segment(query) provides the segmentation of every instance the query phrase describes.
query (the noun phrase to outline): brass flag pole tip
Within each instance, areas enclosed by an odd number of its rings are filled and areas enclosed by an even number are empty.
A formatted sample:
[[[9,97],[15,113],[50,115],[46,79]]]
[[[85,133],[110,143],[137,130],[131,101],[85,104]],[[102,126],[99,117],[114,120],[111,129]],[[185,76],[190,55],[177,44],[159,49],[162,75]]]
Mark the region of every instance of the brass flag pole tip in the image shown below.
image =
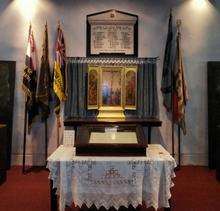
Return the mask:
[[[177,27],[180,27],[182,23],[181,19],[177,19],[176,24],[177,22]]]
[[[61,25],[61,21],[59,20],[58,20],[58,25],[59,29]]]

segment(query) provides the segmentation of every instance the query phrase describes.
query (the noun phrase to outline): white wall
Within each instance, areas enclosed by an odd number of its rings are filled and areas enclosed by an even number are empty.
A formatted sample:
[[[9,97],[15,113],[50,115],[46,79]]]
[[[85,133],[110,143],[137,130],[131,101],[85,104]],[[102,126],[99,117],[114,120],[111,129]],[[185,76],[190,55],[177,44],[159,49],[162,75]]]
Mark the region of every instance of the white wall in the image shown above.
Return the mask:
[[[68,0],[56,0],[52,1],[38,0],[36,7],[35,14],[32,21],[40,60],[41,48],[45,21],[47,20],[49,29],[49,40],[51,60],[51,67],[52,65],[53,45],[54,43],[57,21],[61,20],[65,34],[68,56],[85,56],[86,52],[86,15],[104,10],[115,9],[139,15],[139,57],[151,57],[160,56],[157,72],[158,84],[158,91],[160,106],[160,118],[164,122],[160,130],[155,130],[153,138],[155,143],[162,143],[171,153],[171,124],[166,115],[162,102],[160,90],[160,85],[162,70],[163,55],[166,38],[169,13],[169,9],[173,7],[173,14],[175,19],[182,18],[182,45],[184,58],[185,72],[190,97],[186,111],[186,121],[188,132],[186,136],[182,138],[181,153],[183,164],[207,165],[207,153],[208,149],[207,132],[207,107],[206,62],[210,60],[218,60],[220,56],[220,18],[218,5],[212,5],[207,2],[202,8],[194,4],[196,0],[181,1],[171,0],[145,0],[141,1],[123,0],[120,1],[114,0],[109,1],[105,0]],[[16,60],[16,79],[14,105],[13,139],[12,146],[12,164],[21,164],[22,158],[23,134],[24,110],[24,95],[21,89],[22,77],[27,42],[28,26],[29,21],[23,16],[25,12],[18,8],[18,1],[0,0],[0,60]],[[43,126],[42,122],[34,125],[32,133],[28,138],[27,145],[27,159],[29,164],[42,164],[44,161],[44,147]],[[49,154],[55,150],[56,146],[56,133],[55,120],[54,116],[49,119]]]

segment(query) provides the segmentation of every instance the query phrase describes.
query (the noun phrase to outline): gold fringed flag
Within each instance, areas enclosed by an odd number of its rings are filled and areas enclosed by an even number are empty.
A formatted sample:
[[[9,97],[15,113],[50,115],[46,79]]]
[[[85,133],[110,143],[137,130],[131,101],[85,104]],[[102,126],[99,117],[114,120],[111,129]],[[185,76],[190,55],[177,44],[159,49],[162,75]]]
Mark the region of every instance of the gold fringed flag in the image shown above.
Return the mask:
[[[181,50],[180,41],[181,37],[180,30],[180,22],[177,22],[178,34],[177,33],[176,46],[176,53],[174,66],[173,73],[173,108],[174,122],[180,126],[184,134],[186,134],[185,117],[185,108],[188,98],[184,73],[183,62]]]
[[[164,56],[163,68],[161,86],[161,90],[163,97],[163,103],[167,111],[170,112],[172,109],[172,77],[173,59],[172,51],[173,49],[173,42],[172,17],[172,13],[170,12],[169,22],[168,27],[168,31],[166,44]]]
[[[63,33],[61,27],[60,29],[60,25],[58,25],[56,42],[55,45],[55,57],[54,68],[53,83],[53,87],[55,94],[55,112],[58,117],[60,113],[60,107],[61,101],[65,101],[67,97],[66,94],[66,72],[65,74],[66,68],[66,60],[65,43]]]
[[[38,113],[38,106],[36,102],[36,96],[37,76],[37,72],[36,74],[37,68],[37,62],[36,49],[34,37],[31,24],[29,28],[28,43],[25,61],[25,67],[23,75],[23,82],[22,87],[25,93],[26,97],[26,105],[28,117],[28,128],[30,129],[34,119]]]
[[[47,25],[46,23],[45,28],[43,44],[43,50],[41,60],[40,72],[39,74],[37,86],[37,91],[36,96],[39,106],[41,114],[42,121],[46,120],[49,117],[50,111],[49,103],[51,98],[51,87],[52,85],[50,73],[49,57],[48,46],[48,34]]]

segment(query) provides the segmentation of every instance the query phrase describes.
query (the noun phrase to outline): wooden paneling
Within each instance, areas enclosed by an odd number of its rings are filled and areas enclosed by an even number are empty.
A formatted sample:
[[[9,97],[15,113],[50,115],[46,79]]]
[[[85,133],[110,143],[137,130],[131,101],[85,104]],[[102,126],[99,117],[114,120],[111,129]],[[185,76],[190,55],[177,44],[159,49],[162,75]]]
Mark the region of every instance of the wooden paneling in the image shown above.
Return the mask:
[[[217,169],[217,176],[220,180],[220,126],[220,62],[208,62],[208,127],[209,149],[209,167],[212,169]]]
[[[8,139],[6,148],[7,154],[7,168],[11,167],[10,166],[11,156],[11,146],[12,136],[13,118],[13,114],[14,96],[15,76],[15,68],[16,64],[15,61],[0,61],[0,123],[2,124],[6,124],[7,126],[7,133]]]
[[[7,159],[7,129],[6,125],[4,125],[0,124],[0,185],[6,180],[6,176],[7,162],[6,163]]]

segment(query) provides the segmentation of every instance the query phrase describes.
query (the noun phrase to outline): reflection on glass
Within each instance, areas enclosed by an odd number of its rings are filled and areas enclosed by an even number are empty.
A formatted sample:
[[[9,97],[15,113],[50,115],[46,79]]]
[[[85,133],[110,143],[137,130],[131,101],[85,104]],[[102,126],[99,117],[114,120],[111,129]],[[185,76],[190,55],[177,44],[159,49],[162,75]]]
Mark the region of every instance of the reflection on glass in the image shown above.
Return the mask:
[[[128,71],[126,74],[126,79],[125,83],[126,90],[125,105],[128,106],[135,106],[136,96],[135,97],[136,93],[136,73],[133,71]]]
[[[118,70],[105,69],[102,73],[102,105],[105,106],[120,106],[121,104],[121,73],[120,69]]]

